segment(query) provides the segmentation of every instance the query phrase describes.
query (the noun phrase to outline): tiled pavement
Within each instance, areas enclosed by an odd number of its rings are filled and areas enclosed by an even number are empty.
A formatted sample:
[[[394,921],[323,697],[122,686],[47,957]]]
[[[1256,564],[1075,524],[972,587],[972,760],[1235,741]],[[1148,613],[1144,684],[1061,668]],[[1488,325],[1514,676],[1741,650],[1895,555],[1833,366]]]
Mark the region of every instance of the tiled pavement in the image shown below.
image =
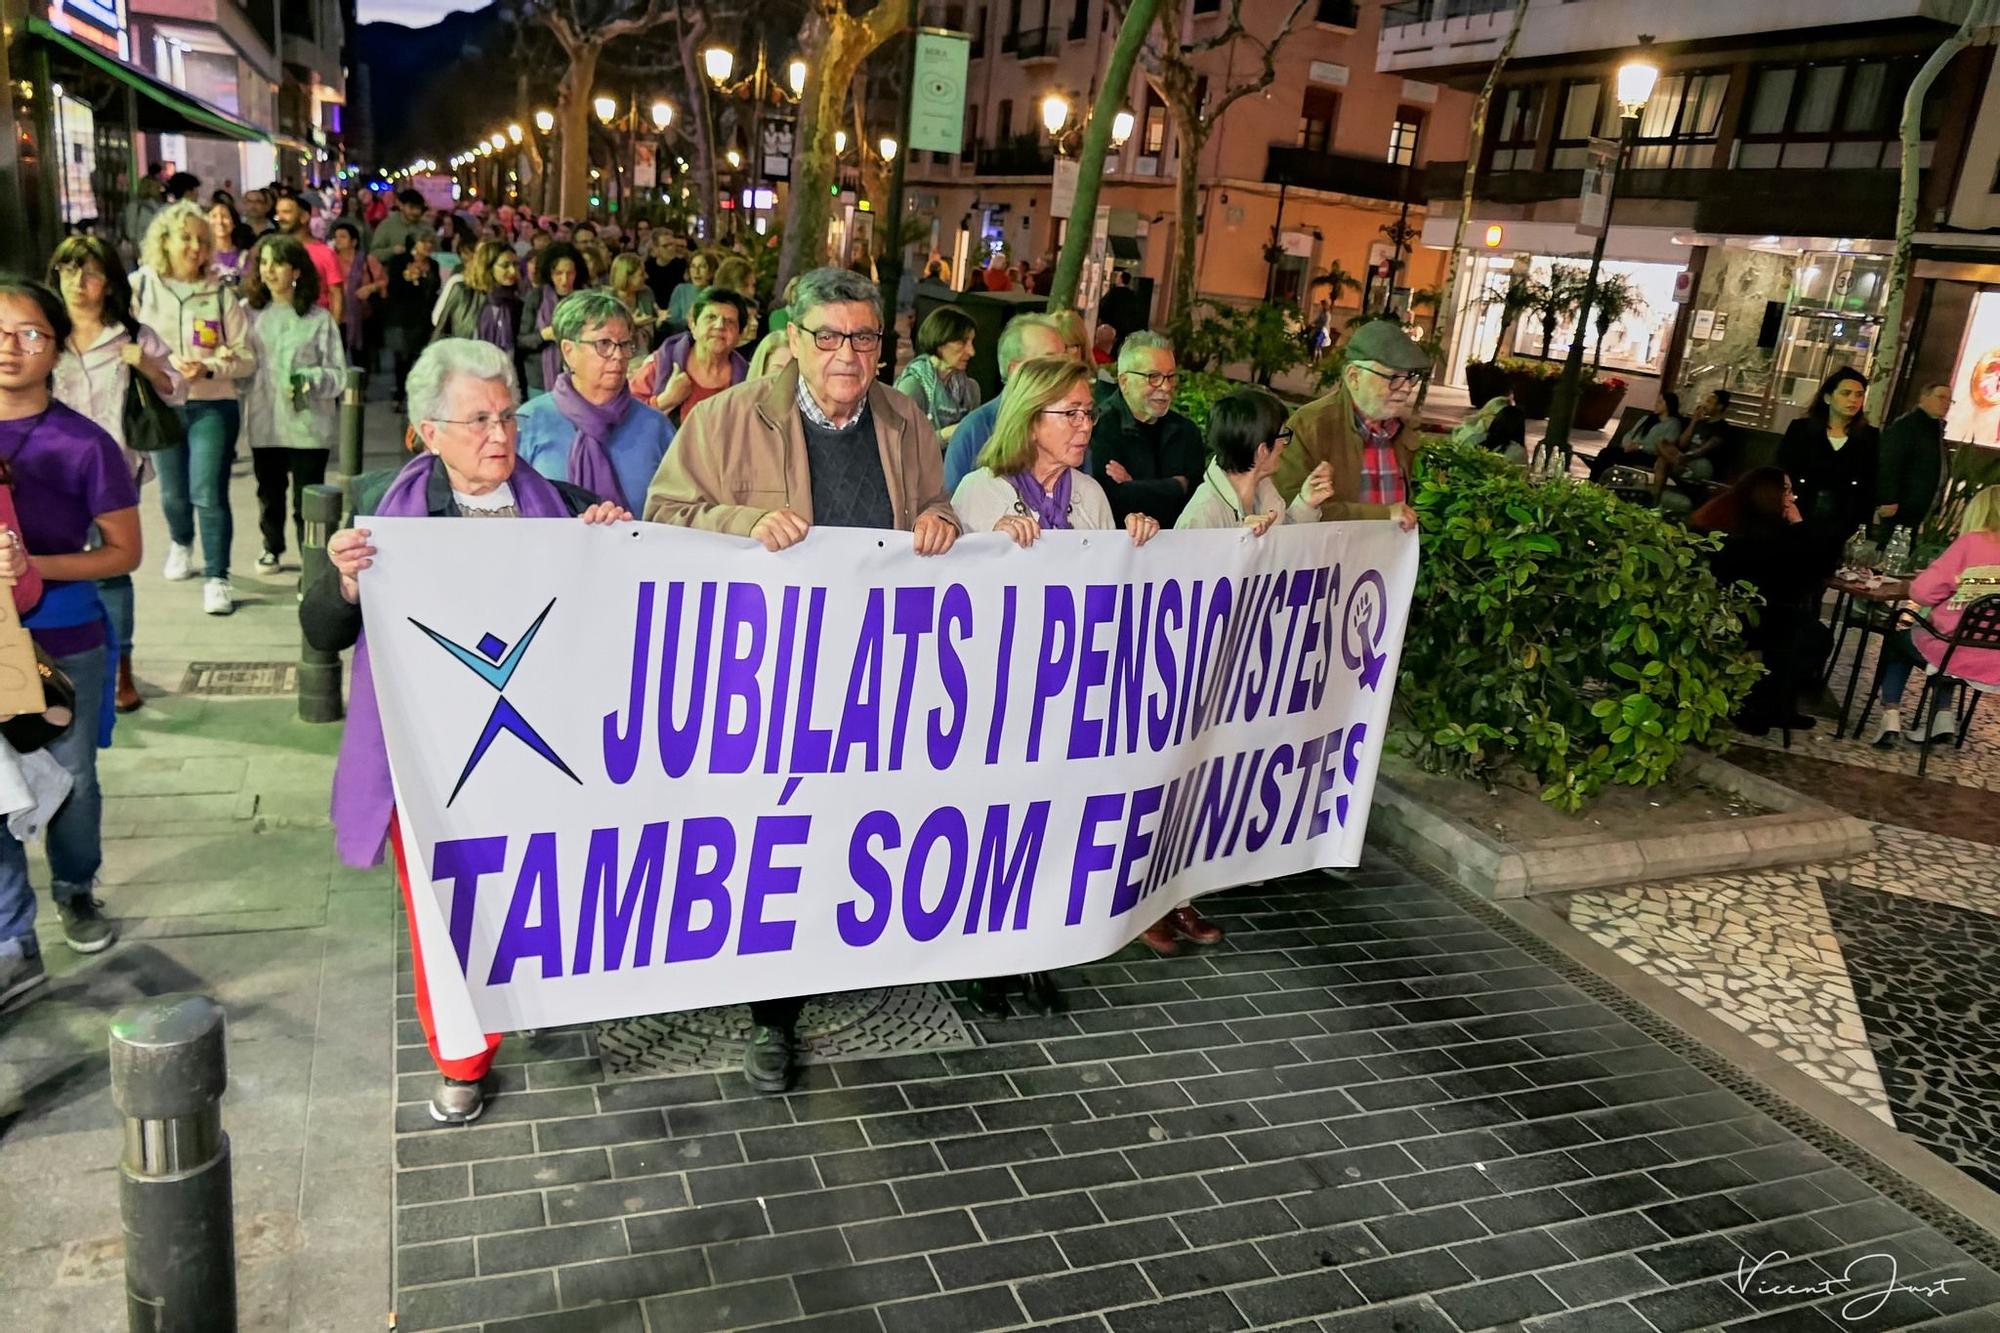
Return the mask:
[[[2000,1277],[1986,1265],[1991,1241],[1918,1195],[1893,1201],[1855,1173],[1867,1160],[1837,1140],[1805,1141],[1701,1053],[1484,907],[1375,858],[1346,883],[1313,875],[1209,899],[1232,934],[1220,948],[1169,962],[1133,951],[1065,975],[1071,1014],[978,1023],[979,1049],[813,1067],[793,1095],[758,1099],[734,1072],[606,1083],[583,1030],[550,1032],[503,1047],[498,1096],[478,1126],[431,1128],[421,1105],[429,1080],[407,993],[400,1004],[397,1161],[398,1328],[597,1331],[773,1328],[938,1333],[1031,1326],[1085,1333],[1254,1329],[1572,1330],[2000,1328]],[[1841,1310],[1862,1289],[1880,1289],[1892,1259],[1906,1289]]]
[[[1860,740],[1833,737],[1830,719],[1795,737],[1788,751],[1777,734],[1737,749],[1733,761],[1875,823],[1876,851],[1850,861],[1607,889],[1571,895],[1564,904],[1571,924],[1627,961],[1709,1007],[1715,1016],[1989,1187],[2000,1187],[2000,1052],[1991,997],[2000,993],[2000,734],[2000,701],[1988,699],[1977,712],[1964,749],[1935,746],[1926,780],[1916,778],[1917,748],[1904,743],[1882,751]],[[1853,658],[1849,650],[1832,676],[1843,691]],[[1861,690],[1872,681],[1873,651],[1864,663]]]

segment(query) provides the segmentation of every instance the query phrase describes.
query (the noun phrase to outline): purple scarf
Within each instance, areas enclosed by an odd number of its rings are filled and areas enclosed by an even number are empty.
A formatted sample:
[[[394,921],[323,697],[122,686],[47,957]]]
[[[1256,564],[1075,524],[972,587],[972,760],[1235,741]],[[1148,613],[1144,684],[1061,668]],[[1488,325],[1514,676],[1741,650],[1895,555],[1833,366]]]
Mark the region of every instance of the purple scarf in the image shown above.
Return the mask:
[[[635,400],[622,384],[617,396],[601,407],[590,402],[575,388],[571,375],[565,370],[551,383],[551,393],[558,411],[577,430],[566,461],[567,480],[603,499],[617,500],[636,513],[643,509],[643,503],[635,504],[633,497],[623,496],[609,454],[610,439],[629,413]]]
[[[354,650],[348,717],[342,736],[332,786],[331,809],[337,853],[347,866],[366,867],[379,864],[393,813],[394,796],[365,629]],[[374,511],[380,517],[429,517],[428,490],[436,460],[426,452],[405,464]],[[566,518],[570,512],[559,491],[531,468],[518,465],[509,482],[523,517]]]
[[[539,354],[542,386],[552,391],[559,378],[565,374],[561,358],[559,340],[552,339],[545,343]],[[539,287],[540,297],[536,321],[536,330],[552,328],[555,309],[560,300],[552,284],[544,283]],[[616,492],[597,492],[606,497]]]
[[[510,353],[514,350],[516,343],[519,302],[509,294],[497,289],[487,294],[477,315],[476,338]]]
[[[1066,467],[1052,489],[1046,491],[1028,469],[1007,477],[1015,489],[1028,513],[1045,529],[1068,530],[1071,526],[1069,519],[1073,470]]]

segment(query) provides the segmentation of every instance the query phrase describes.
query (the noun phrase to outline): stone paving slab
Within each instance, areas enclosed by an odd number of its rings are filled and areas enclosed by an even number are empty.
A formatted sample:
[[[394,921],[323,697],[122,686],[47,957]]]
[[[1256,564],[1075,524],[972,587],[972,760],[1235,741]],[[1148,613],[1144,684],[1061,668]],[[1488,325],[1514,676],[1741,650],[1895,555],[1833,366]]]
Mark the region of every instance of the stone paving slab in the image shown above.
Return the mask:
[[[432,1127],[421,1104],[430,1076],[401,971],[395,1155],[399,1329],[570,1330],[848,1329],[919,1333],[1032,1326],[1099,1333],[1211,1329],[1614,1330],[1911,1327],[1960,1315],[1969,1327],[2000,1328],[2000,1288],[1990,1239],[1885,1178],[1896,1199],[1768,1114],[1754,1089],[1726,1087],[1639,1018],[1592,997],[1604,992],[1505,921],[1381,858],[1343,881],[1311,875],[1209,898],[1232,935],[1222,947],[1170,961],[1137,950],[1064,974],[1070,1014],[991,1021],[969,1012],[979,1049],[811,1066],[789,1096],[757,1098],[735,1072],[605,1083],[583,1030],[549,1031],[504,1045],[488,1114],[473,1128]],[[1953,1279],[1927,1296],[1898,1290],[1872,1320],[1841,1320],[1839,1296],[1796,1294],[1876,1254],[1894,1256],[1904,1283]],[[1736,1274],[1773,1254],[1754,1282]]]

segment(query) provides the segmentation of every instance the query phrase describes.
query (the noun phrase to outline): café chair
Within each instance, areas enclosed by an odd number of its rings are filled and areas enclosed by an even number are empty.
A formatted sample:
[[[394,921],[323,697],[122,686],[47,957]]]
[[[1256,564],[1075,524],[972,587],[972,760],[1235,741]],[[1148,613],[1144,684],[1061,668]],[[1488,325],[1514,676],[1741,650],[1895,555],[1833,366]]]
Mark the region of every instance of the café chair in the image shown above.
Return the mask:
[[[1933,694],[1943,683],[1955,681],[1964,687],[1954,730],[1954,748],[1961,748],[1982,697],[1987,694],[2000,694],[2000,683],[1976,682],[1951,673],[1952,658],[1960,647],[2000,651],[2000,593],[1979,598],[1967,608],[1951,634],[1939,634],[1915,608],[1901,608],[1885,633],[1885,644],[1900,628],[1935,639],[1943,648],[1939,663],[1926,667],[1923,686],[1913,716],[1918,719],[1922,734],[1918,777],[1925,776],[1933,739],[1928,721]],[[1883,653],[1854,735],[1865,735],[1867,718],[1881,690]]]

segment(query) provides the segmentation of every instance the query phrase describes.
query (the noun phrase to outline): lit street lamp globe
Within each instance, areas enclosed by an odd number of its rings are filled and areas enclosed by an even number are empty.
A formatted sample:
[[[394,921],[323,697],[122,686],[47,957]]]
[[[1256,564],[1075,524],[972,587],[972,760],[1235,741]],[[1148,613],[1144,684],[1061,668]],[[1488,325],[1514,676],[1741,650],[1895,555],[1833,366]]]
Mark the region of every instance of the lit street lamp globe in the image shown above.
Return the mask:
[[[885,136],[880,141],[878,146],[880,154],[884,162],[893,162],[897,154],[899,145],[894,138]]]
[[[1135,117],[1131,111],[1122,108],[1114,114],[1110,140],[1112,147],[1122,147],[1129,139],[1135,127]]]
[[[672,116],[672,108],[667,102],[660,100],[653,103],[650,109],[650,117],[656,129],[664,131],[671,124]]]
[[[1067,99],[1056,93],[1050,93],[1041,101],[1041,113],[1044,126],[1051,135],[1060,133],[1069,119],[1070,109]]]
[[[517,122],[508,124],[506,134],[513,144],[519,144],[523,141],[524,133],[522,126]]]
[[[733,69],[733,54],[727,47],[713,46],[703,52],[704,68],[710,79],[719,86],[728,82]]]
[[[836,130],[834,138],[836,155],[844,154],[847,144],[847,136],[845,130]]]
[[[807,76],[807,66],[804,60],[795,58],[789,62],[787,69],[788,83],[795,98],[802,96]]]
[[[615,99],[606,95],[600,95],[594,99],[593,106],[596,113],[602,122],[608,125],[613,121],[617,113],[617,103]]]
[[[1646,60],[1632,60],[1619,67],[1616,77],[1616,97],[1622,115],[1629,118],[1638,116],[1650,98],[1659,77],[1659,68]]]
[[[555,119],[553,113],[545,109],[534,112],[534,122],[538,131],[546,135],[554,130]]]

